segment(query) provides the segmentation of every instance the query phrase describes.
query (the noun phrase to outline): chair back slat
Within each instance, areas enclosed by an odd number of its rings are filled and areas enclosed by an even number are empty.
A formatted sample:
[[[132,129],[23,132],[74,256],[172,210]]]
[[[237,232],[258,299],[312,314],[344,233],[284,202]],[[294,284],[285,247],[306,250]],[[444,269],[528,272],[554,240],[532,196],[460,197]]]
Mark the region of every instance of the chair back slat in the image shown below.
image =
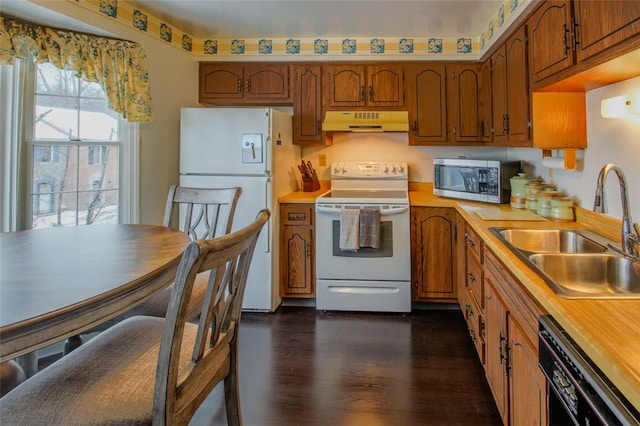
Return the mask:
[[[177,186],[173,185],[169,190],[163,223],[166,226],[172,226],[176,212],[182,210],[184,213],[183,222],[179,225],[179,229],[188,234],[192,240],[213,238],[230,232],[237,203],[242,191],[241,187],[225,188],[200,188]]]
[[[260,232],[270,216],[269,210],[265,209],[260,211],[253,223],[233,233],[211,239],[192,241],[187,247],[179,265],[167,313],[159,354],[154,397],[154,424],[185,424],[219,381],[226,376],[236,361],[229,360],[237,351],[237,332],[240,320],[243,297],[252,257]],[[193,346],[191,363],[187,371],[180,371],[180,354],[183,348],[189,298],[197,275],[208,270],[210,275],[203,309],[198,322],[196,337],[187,341]]]

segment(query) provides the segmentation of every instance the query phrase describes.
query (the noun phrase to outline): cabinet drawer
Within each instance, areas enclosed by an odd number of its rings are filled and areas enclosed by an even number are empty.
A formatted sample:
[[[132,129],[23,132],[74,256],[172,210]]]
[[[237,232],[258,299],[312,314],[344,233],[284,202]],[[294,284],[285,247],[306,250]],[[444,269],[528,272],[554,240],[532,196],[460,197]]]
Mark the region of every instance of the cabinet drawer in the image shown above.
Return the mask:
[[[484,308],[483,278],[483,270],[477,259],[467,251],[468,256],[466,258],[466,287],[471,293],[471,294],[479,304],[481,308]]]
[[[281,225],[311,225],[313,221],[313,206],[301,204],[299,205],[281,205]]]
[[[465,235],[465,239],[467,251],[467,257],[470,253],[474,255],[479,264],[482,264],[483,255],[482,250],[482,240],[474,230],[467,225]]]

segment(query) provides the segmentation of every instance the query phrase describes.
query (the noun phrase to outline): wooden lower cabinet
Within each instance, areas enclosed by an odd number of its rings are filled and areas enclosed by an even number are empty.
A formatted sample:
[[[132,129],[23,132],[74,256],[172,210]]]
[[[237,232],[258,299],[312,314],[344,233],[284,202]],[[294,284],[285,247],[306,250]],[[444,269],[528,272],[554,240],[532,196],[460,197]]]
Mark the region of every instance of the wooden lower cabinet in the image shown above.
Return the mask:
[[[505,425],[509,424],[509,398],[508,379],[509,375],[507,329],[507,318],[508,312],[504,303],[491,284],[491,277],[485,280],[485,301],[486,323],[485,327],[486,345],[486,361],[485,368],[487,380],[493,394],[495,402],[501,417]]]
[[[455,262],[456,258],[456,211],[452,208],[412,207],[411,212],[411,238],[413,297],[413,301],[437,301],[450,302],[456,300]]]
[[[547,424],[546,389],[546,379],[538,365],[537,317],[545,312],[528,294],[485,244],[481,237],[463,219],[458,222],[459,229],[464,227],[464,251],[458,251],[457,262],[464,262],[465,279],[458,282],[458,297],[460,306],[468,327],[470,336],[485,370],[486,377],[504,425],[520,426],[525,425],[538,426]]]
[[[314,204],[281,204],[280,209],[280,297],[315,298],[315,279]]]
[[[512,372],[510,376],[510,406],[511,415],[510,424],[515,425],[542,425],[546,423],[546,379],[538,365],[538,355],[537,344],[532,343],[526,335],[523,327],[515,318],[509,317],[509,330],[510,363]]]
[[[537,317],[544,312],[527,294],[490,251],[485,250],[484,261],[484,281],[486,324],[486,376],[497,406],[505,425],[545,425],[547,421],[546,409],[546,380],[538,364]]]

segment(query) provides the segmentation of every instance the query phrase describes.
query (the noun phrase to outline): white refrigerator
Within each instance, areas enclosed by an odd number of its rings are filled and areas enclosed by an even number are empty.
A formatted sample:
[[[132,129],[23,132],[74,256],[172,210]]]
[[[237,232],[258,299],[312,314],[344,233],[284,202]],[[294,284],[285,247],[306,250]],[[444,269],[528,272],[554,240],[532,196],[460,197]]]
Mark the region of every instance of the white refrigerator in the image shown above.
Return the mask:
[[[272,216],[261,234],[254,253],[243,301],[243,310],[273,312],[281,302],[279,294],[279,259],[278,196],[298,190],[298,181],[295,170],[301,159],[301,148],[292,144],[292,115],[270,108],[182,108],[181,114],[180,157],[180,185],[194,187],[213,187],[218,188],[239,186],[243,189],[235,213],[232,232],[252,222],[260,209],[269,208]]]

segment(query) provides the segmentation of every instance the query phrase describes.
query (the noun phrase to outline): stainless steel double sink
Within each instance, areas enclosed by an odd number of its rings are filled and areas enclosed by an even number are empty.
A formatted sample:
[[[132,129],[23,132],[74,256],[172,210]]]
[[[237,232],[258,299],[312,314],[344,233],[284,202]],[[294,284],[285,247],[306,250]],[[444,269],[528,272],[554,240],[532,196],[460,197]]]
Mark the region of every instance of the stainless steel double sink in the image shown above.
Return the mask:
[[[572,299],[603,299],[640,298],[640,262],[609,249],[615,242],[586,229],[539,229],[494,227],[489,230],[515,254],[540,275],[551,289],[561,297]]]

